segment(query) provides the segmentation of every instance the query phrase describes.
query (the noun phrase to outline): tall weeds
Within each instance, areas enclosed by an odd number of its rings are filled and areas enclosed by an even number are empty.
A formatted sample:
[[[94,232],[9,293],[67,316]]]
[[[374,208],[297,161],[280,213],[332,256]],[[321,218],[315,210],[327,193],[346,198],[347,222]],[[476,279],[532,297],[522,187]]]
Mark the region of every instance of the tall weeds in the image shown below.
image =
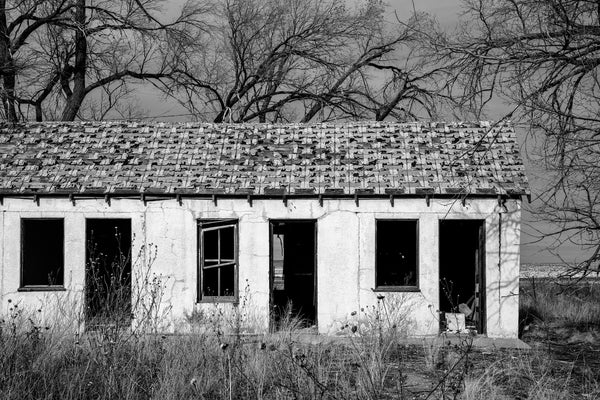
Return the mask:
[[[550,280],[538,280],[531,278],[521,283],[520,312],[522,323],[526,325],[536,321],[584,330],[600,330],[600,282],[596,280],[586,280],[570,285],[560,281]]]
[[[138,324],[126,329],[116,329],[105,323],[103,328],[85,332],[69,331],[44,324],[41,310],[22,310],[20,305],[12,302],[5,304],[7,312],[0,324],[0,398],[7,399],[321,399],[496,399],[521,398],[540,399],[589,397],[600,396],[600,385],[592,373],[584,379],[576,377],[572,364],[556,361],[549,352],[541,351],[510,353],[497,351],[489,361],[473,348],[472,336],[466,335],[452,345],[444,335],[421,346],[407,347],[404,340],[411,331],[410,304],[391,296],[380,296],[374,306],[355,311],[342,326],[341,337],[316,337],[305,333],[300,322],[291,317],[283,320],[277,332],[263,335],[249,335],[246,327],[251,321],[248,304],[242,301],[234,313],[216,315],[212,321],[209,315],[189,315],[189,323],[213,324],[211,328],[184,335],[162,335],[156,330],[162,317],[157,296],[161,296],[161,281],[149,273],[143,282],[149,286],[139,292],[148,312],[135,311]],[[538,305],[548,295],[538,286]],[[569,318],[574,321],[580,311],[576,311]]]

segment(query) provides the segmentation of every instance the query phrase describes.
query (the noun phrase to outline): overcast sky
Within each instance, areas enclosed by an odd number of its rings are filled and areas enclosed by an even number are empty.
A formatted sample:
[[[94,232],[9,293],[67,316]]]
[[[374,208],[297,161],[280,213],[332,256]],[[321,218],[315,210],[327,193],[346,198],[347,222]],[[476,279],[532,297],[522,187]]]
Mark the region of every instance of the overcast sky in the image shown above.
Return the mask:
[[[437,16],[441,23],[445,23],[447,21],[451,23],[455,22],[457,14],[460,12],[460,2],[457,0],[415,0],[414,2],[411,0],[392,0],[387,2],[391,8],[396,10],[401,15],[409,15],[413,10],[413,3],[415,9],[418,11],[425,11]]]

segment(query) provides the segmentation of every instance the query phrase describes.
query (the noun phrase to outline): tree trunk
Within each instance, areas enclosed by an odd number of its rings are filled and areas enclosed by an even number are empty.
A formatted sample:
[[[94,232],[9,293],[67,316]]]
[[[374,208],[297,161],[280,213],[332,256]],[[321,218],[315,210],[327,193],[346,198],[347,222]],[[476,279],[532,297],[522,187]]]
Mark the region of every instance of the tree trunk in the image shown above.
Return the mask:
[[[77,4],[75,14],[75,21],[78,26],[75,35],[75,64],[73,70],[73,86],[72,93],[67,97],[67,101],[61,119],[64,121],[73,121],[76,117],[78,112],[85,97],[86,72],[87,62],[87,41],[85,35],[85,0],[77,0]]]
[[[6,74],[4,71],[3,82],[2,101],[5,109],[6,117],[9,122],[14,122],[18,121],[18,116],[16,111],[15,98],[15,86],[14,67],[12,67],[12,60],[3,63],[3,68],[8,68],[12,70]]]
[[[2,76],[2,91],[0,95],[3,105],[6,119],[11,122],[16,122],[18,119],[15,103],[15,69],[10,47],[10,39],[7,28],[6,11],[6,0],[0,0],[0,73]]]
[[[36,121],[38,122],[42,122],[43,120],[42,102],[40,101],[38,101],[35,105],[35,111]]]
[[[225,110],[221,110],[214,119],[213,122],[216,123],[222,123],[225,114]]]

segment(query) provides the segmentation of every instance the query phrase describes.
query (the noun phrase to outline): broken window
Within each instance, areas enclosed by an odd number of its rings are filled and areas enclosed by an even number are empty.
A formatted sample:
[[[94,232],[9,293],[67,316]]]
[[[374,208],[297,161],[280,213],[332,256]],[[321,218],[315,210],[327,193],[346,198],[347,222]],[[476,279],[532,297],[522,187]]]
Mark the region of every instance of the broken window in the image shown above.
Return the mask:
[[[237,220],[201,220],[199,224],[199,280],[198,301],[235,301],[237,293]]]
[[[64,282],[63,274],[64,266],[64,228],[63,219],[55,219],[48,218],[44,219],[22,219],[22,233],[21,240],[22,262],[21,287],[50,286],[62,286]]]
[[[418,221],[414,220],[378,220],[376,223],[376,289],[399,290],[418,287]]]

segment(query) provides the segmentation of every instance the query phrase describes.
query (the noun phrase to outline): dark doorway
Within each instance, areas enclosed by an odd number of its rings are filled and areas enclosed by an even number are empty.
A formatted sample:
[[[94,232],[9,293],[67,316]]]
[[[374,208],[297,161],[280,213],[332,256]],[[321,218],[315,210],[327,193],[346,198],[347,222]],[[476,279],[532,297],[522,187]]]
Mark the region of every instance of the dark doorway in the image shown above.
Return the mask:
[[[122,326],[129,326],[131,319],[131,221],[127,219],[86,219],[86,259],[85,314],[87,329],[105,325]]]
[[[270,276],[271,328],[275,330],[282,328],[288,322],[300,323],[301,327],[311,327],[316,325],[316,311],[317,307],[316,296],[316,221],[298,220],[286,220],[284,221],[271,221],[270,228],[271,233]]]
[[[481,333],[485,333],[485,235],[484,220],[442,220],[440,224],[440,305],[442,329],[446,329],[445,313],[459,313],[465,315],[465,328]]]

